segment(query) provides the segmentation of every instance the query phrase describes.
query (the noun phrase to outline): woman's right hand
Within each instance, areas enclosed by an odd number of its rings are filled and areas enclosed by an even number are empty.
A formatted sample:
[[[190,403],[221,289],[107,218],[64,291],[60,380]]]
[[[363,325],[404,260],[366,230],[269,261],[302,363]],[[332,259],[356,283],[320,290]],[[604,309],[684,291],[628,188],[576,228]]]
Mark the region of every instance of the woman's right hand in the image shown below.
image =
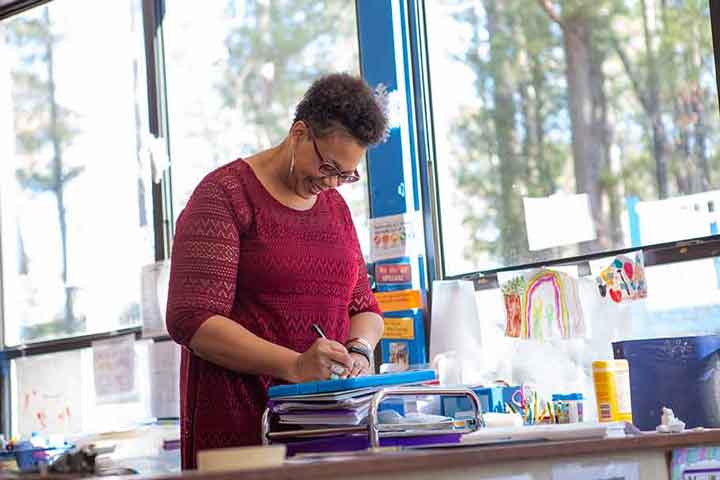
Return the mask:
[[[295,371],[293,376],[297,383],[312,381],[327,380],[331,377],[333,365],[336,365],[344,369],[344,373],[337,375],[341,378],[347,378],[354,362],[343,345],[335,341],[322,338],[318,338],[307,351],[298,355],[294,368]]]

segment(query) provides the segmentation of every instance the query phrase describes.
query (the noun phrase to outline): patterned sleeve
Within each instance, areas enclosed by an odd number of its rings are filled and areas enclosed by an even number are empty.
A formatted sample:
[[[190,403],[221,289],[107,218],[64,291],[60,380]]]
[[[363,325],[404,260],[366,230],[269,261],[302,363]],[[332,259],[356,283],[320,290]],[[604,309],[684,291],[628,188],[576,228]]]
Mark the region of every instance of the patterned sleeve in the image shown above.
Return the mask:
[[[227,194],[220,185],[206,178],[197,187],[177,221],[172,253],[166,320],[169,335],[178,343],[187,346],[200,326],[211,316],[229,314],[234,303],[241,231],[242,226]]]

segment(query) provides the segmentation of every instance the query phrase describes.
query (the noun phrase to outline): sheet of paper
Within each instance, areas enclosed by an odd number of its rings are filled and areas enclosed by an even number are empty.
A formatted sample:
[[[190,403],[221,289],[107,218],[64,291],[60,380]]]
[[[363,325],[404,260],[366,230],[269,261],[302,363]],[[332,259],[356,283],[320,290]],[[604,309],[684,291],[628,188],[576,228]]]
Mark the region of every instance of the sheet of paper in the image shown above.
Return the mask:
[[[169,277],[169,262],[158,262],[143,266],[141,273],[141,284],[142,288],[141,297],[143,324],[143,337],[152,337],[156,336],[167,335],[167,331],[165,323],[165,310],[167,302]]]
[[[131,334],[106,340],[92,342],[93,354],[93,367],[96,402],[100,404],[109,403],[126,403],[137,399],[138,395],[136,387],[135,370],[135,336]]]
[[[584,316],[579,294],[579,285],[577,279],[560,271],[547,269],[531,269],[523,271],[516,277],[501,285],[506,314],[506,336],[517,338],[543,340],[550,338],[582,338],[586,333]]]
[[[530,252],[558,246],[574,244],[580,242],[594,240],[597,236],[591,212],[588,194],[577,194],[571,195],[557,194],[547,197],[536,198],[528,197],[523,198],[529,248]]]
[[[281,402],[273,406],[273,412],[278,413],[284,413],[301,410],[301,411],[314,410],[325,410],[329,408],[341,409],[344,408],[355,408],[363,406],[370,403],[373,397],[372,393],[362,397],[357,397],[338,401],[324,402]]]
[[[417,217],[413,214],[401,214],[374,218],[370,219],[370,229],[371,247],[370,252],[371,262],[402,257],[409,257],[417,254],[418,230],[419,232]]]
[[[83,391],[81,350],[71,350],[64,352],[18,358],[15,362],[18,413],[17,422],[13,429],[17,435],[30,435],[33,431],[43,435],[79,433],[82,429]]]
[[[180,413],[180,402],[179,383],[181,350],[179,345],[172,341],[155,342],[149,347],[150,369],[151,409],[151,415],[157,418],[178,418]]]

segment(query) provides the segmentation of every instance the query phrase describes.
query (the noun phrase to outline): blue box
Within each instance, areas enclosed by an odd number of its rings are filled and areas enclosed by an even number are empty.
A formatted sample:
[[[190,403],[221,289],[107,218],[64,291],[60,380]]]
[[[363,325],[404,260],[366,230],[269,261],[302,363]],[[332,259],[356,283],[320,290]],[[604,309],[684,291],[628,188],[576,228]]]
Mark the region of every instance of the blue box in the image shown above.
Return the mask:
[[[640,430],[653,430],[660,422],[663,406],[671,408],[677,417],[686,423],[686,428],[703,427],[720,427],[720,335],[715,335],[704,336],[651,339],[613,342],[613,350],[615,359],[625,359],[629,362],[633,422]]]
[[[425,345],[425,334],[423,314],[423,310],[407,310],[405,311],[389,312],[384,314],[384,319],[397,319],[412,325],[412,338],[403,338],[383,337],[379,342],[379,347],[382,363],[396,363],[405,364],[409,366],[418,365],[422,365],[427,363],[427,357]]]
[[[491,387],[471,387],[480,400],[483,412],[490,412],[505,413],[505,403],[511,403],[511,397],[520,387],[514,386],[508,387],[495,386]],[[472,410],[472,406],[468,397],[442,396],[441,403],[442,415],[452,417],[456,417],[457,412],[464,412]]]

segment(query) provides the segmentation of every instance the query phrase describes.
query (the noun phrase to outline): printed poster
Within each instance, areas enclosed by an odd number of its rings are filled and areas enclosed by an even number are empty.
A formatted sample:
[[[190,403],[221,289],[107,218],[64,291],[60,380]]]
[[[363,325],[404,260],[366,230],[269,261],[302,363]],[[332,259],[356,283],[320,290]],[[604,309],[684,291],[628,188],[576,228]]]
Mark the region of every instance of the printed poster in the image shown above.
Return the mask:
[[[404,262],[403,263],[379,264],[379,263],[375,265],[375,280],[378,285],[393,286],[408,285],[412,285],[412,272],[410,263]]]
[[[151,416],[158,418],[178,418],[180,413],[179,383],[181,350],[179,345],[172,341],[153,342],[149,347],[151,404]]]
[[[401,214],[374,218],[370,219],[370,230],[371,246],[370,258],[371,262],[396,258],[413,256],[417,254],[418,228],[415,214]]]
[[[106,340],[92,342],[93,354],[94,384],[97,404],[128,402],[137,399],[135,375],[135,336],[131,334]]]

